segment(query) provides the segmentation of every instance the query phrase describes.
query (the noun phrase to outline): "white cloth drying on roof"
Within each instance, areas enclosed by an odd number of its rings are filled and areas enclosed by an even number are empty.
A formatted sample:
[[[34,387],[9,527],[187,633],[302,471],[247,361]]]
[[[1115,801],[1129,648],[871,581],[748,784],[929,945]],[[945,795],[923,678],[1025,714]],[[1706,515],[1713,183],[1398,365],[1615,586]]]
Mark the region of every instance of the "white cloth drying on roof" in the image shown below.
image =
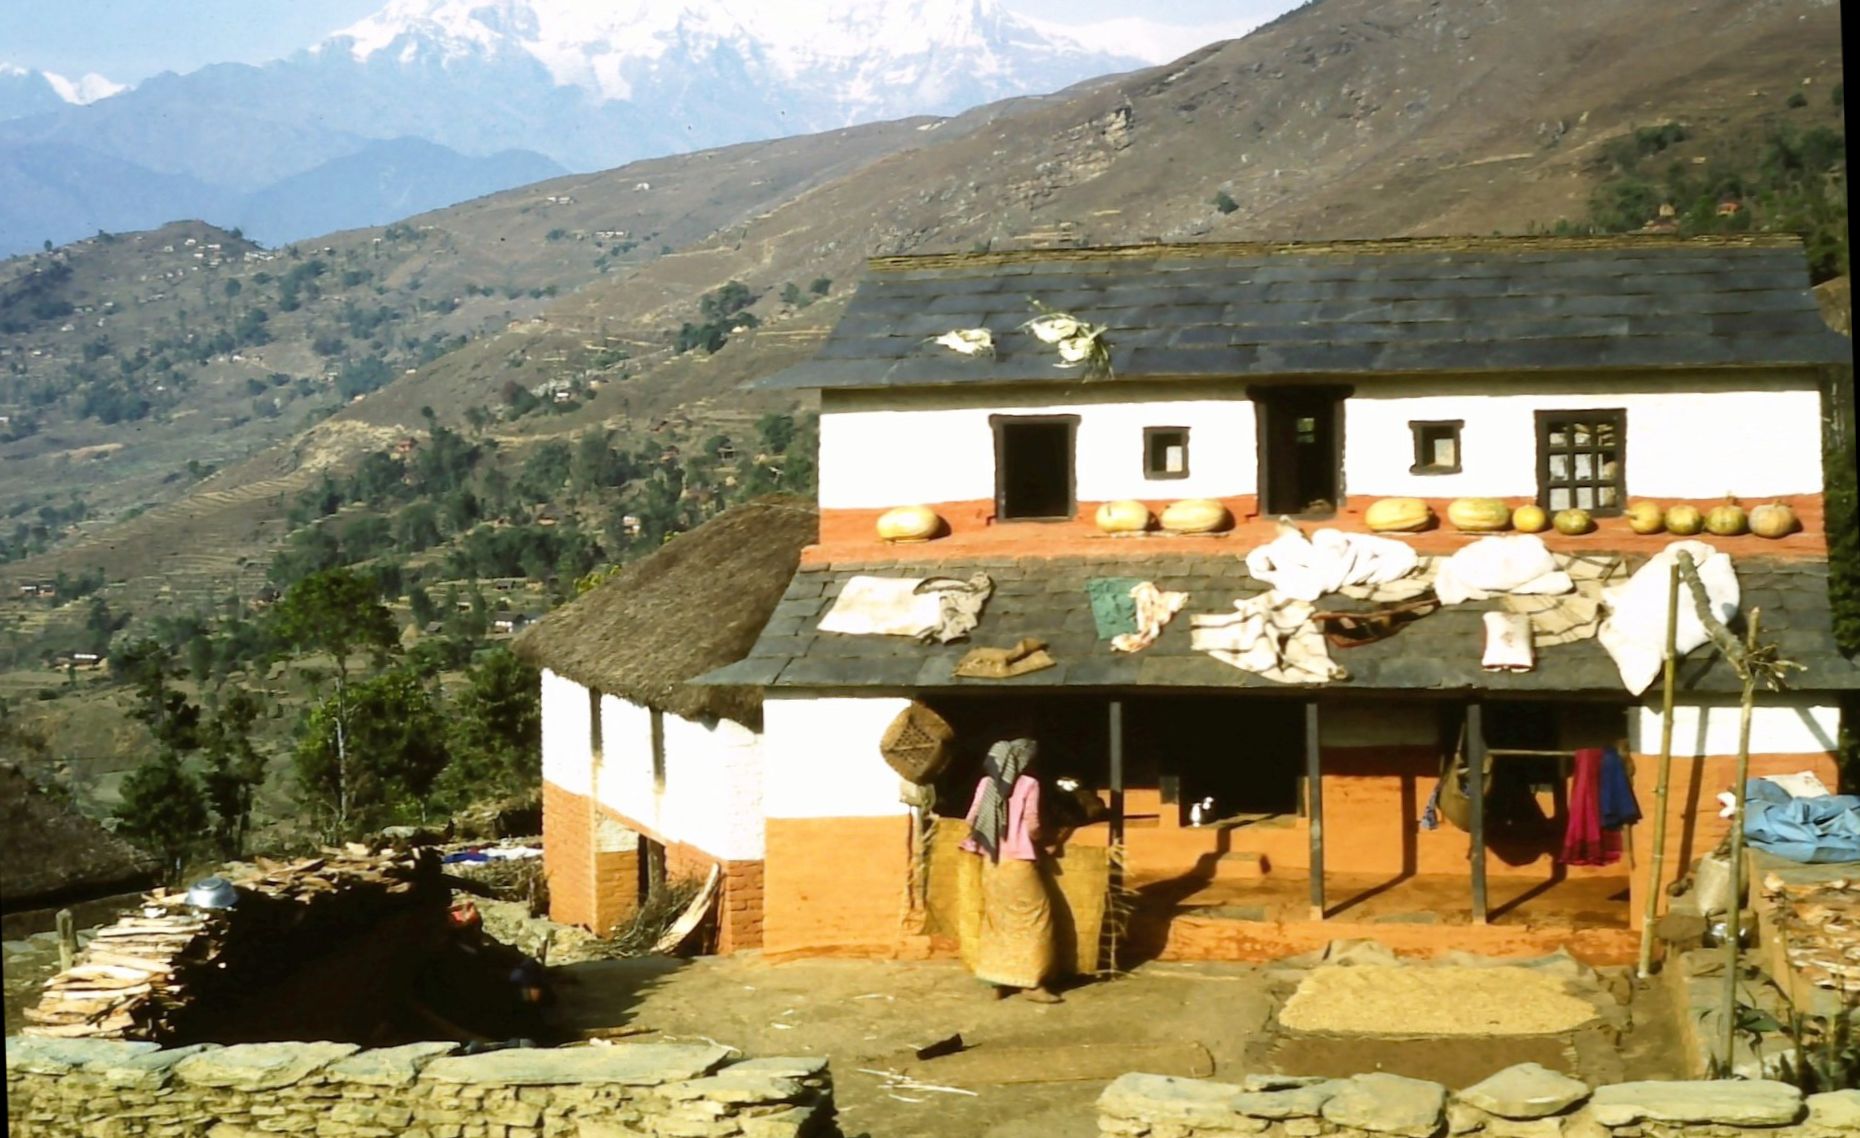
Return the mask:
[[[1608,611],[1596,636],[1613,659],[1627,691],[1639,696],[1661,672],[1667,629],[1666,614],[1669,582],[1675,557],[1683,550],[1692,556],[1711,611],[1726,624],[1738,613],[1741,592],[1730,557],[1703,541],[1675,541],[1654,556],[1624,584],[1604,591],[1603,602]],[[1681,658],[1710,639],[1699,617],[1691,588],[1682,580],[1675,631],[1676,653]]]
[[[919,635],[938,624],[941,614],[941,599],[933,592],[917,592],[925,578],[895,578],[860,575],[847,580],[839,596],[817,625],[819,631],[859,635]]]
[[[1249,573],[1284,597],[1310,602],[1348,586],[1380,584],[1402,578],[1414,570],[1418,558],[1413,548],[1400,540],[1365,534],[1347,533],[1328,528],[1317,530],[1309,539],[1288,523],[1281,523],[1281,535],[1249,552],[1245,558]]]
[[[1164,627],[1188,600],[1188,593],[1160,590],[1152,582],[1144,581],[1132,588],[1130,594],[1136,605],[1137,632],[1114,635],[1110,645],[1115,651],[1136,652],[1148,647],[1161,633]]]
[[[1523,614],[1504,612],[1485,612],[1483,616],[1485,635],[1485,647],[1481,666],[1488,671],[1529,671],[1533,668],[1532,635],[1530,616]]]
[[[1222,662],[1278,682],[1293,683],[1320,683],[1347,678],[1347,671],[1330,660],[1324,636],[1312,616],[1316,609],[1309,602],[1272,591],[1234,601],[1234,613],[1191,616],[1191,647]]]
[[[1558,568],[1556,561],[1539,536],[1526,535],[1482,537],[1439,563],[1434,588],[1443,604],[1458,604],[1468,600],[1483,600],[1497,594],[1561,595],[1573,591],[1574,585],[1569,575]]]

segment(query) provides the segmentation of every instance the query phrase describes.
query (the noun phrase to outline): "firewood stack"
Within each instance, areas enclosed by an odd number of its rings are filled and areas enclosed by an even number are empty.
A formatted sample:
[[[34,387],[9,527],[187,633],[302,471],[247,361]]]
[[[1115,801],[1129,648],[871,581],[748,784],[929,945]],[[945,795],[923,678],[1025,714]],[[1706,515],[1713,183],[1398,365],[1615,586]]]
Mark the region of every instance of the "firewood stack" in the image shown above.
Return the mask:
[[[1846,991],[1860,989],[1860,882],[1842,878],[1814,883],[1791,883],[1772,873],[1764,878],[1761,888],[1774,907],[1774,924],[1782,934],[1785,957],[1804,979],[1821,987]]]
[[[189,1010],[223,996],[234,997],[322,952],[345,935],[365,935],[382,917],[423,902],[442,912],[448,895],[441,882],[438,855],[429,849],[375,851],[353,843],[315,858],[282,863],[263,858],[225,874],[239,890],[238,904],[228,910],[201,910],[188,905],[186,891],[156,890],[145,895],[140,909],[97,931],[74,965],[46,981],[39,1004],[25,1010],[26,1035],[113,1038],[170,1042],[182,1035]]]

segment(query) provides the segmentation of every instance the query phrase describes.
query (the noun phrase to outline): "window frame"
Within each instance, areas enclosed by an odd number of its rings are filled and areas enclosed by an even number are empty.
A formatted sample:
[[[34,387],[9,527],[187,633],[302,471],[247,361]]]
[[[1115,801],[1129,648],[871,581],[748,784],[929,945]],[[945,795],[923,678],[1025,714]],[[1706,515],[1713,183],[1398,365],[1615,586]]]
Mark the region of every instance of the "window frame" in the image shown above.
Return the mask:
[[[1626,407],[1537,410],[1534,414],[1534,431],[1536,442],[1537,504],[1548,512],[1569,508],[1583,509],[1595,517],[1615,517],[1625,513],[1627,498],[1627,441],[1628,417]],[[1605,481],[1601,476],[1601,447],[1596,443],[1579,449],[1573,444],[1553,451],[1549,441],[1551,424],[1556,421],[1576,421],[1585,419],[1597,425],[1607,422],[1614,426],[1616,475]],[[1554,452],[1571,456],[1570,476],[1556,481],[1554,487],[1550,474],[1550,460]],[[1594,477],[1583,479],[1574,477],[1574,457],[1582,452],[1595,456]],[[1557,486],[1571,490],[1569,506],[1553,508],[1550,504],[1551,490]],[[1577,505],[1575,491],[1586,486],[1595,489],[1595,506]],[[1600,490],[1611,486],[1615,492],[1615,505],[1600,505]]]
[[[1181,480],[1190,477],[1190,443],[1191,429],[1187,426],[1148,426],[1143,429],[1143,472],[1145,481]],[[1180,434],[1183,463],[1181,471],[1169,471],[1155,468],[1152,464],[1154,439],[1164,434]]]
[[[1431,476],[1458,474],[1463,472],[1463,439],[1464,419],[1448,420],[1410,420],[1408,424],[1411,430],[1414,450],[1414,461],[1409,470],[1410,475]],[[1425,433],[1431,429],[1445,428],[1451,430],[1454,449],[1454,461],[1450,466],[1432,463]]]
[[[992,434],[995,464],[994,479],[994,513],[996,523],[1061,523],[1075,520],[1078,510],[1077,479],[1078,474],[1077,441],[1080,414],[1012,414],[996,413],[988,417]],[[1006,486],[1004,477],[1006,464],[1006,427],[1034,425],[1059,425],[1065,427],[1067,436],[1066,509],[1064,515],[1009,516],[1006,510]]]

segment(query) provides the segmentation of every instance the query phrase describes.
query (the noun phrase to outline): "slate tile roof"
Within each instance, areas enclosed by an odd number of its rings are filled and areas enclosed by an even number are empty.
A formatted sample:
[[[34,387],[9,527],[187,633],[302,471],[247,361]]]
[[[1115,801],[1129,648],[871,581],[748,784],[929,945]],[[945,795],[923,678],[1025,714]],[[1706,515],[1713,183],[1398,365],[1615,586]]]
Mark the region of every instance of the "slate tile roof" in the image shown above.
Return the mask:
[[[813,360],[764,379],[758,386],[791,388],[882,387],[1063,380],[1082,373],[1055,368],[1055,350],[1017,327],[1036,314],[1029,298],[1108,329],[1114,378],[1255,376],[1851,363],[1851,343],[1825,326],[1812,293],[1802,248],[1792,237],[1411,239],[1323,244],[1189,244],[874,259],[837,326]],[[994,333],[995,359],[966,357],[928,341],[945,331],[982,326]]]
[[[974,558],[877,565],[843,563],[800,567],[748,657],[692,682],[794,688],[870,689],[1103,688],[1255,689],[1288,687],[1219,662],[1190,648],[1190,614],[1229,611],[1233,600],[1265,591],[1235,555],[1203,554],[1133,561],[1127,557]],[[1323,687],[1348,690],[1464,690],[1625,694],[1611,659],[1594,639],[1540,650],[1534,671],[1519,674],[1489,673],[1478,666],[1483,646],[1482,613],[1498,606],[1495,600],[1449,607],[1414,621],[1380,643],[1330,651],[1350,676]],[[854,575],[967,577],[980,569],[995,579],[995,591],[968,643],[923,645],[908,637],[820,633],[815,625]],[[1809,667],[1790,686],[1800,691],[1860,689],[1860,665],[1842,658],[1829,631],[1826,563],[1751,558],[1737,561],[1744,608],[1762,607],[1762,639],[1780,644],[1783,655]],[[1089,577],[1135,575],[1190,594],[1188,604],[1150,648],[1131,656],[1114,652],[1097,638],[1084,588]],[[1030,635],[1047,641],[1057,666],[1008,680],[974,680],[953,676],[955,663],[974,645],[1009,646]],[[1682,660],[1677,681],[1681,691],[1736,692],[1740,682],[1723,658],[1707,645]],[[1322,609],[1365,608],[1365,603],[1334,595],[1318,602]],[[1630,568],[1646,559],[1630,555]]]

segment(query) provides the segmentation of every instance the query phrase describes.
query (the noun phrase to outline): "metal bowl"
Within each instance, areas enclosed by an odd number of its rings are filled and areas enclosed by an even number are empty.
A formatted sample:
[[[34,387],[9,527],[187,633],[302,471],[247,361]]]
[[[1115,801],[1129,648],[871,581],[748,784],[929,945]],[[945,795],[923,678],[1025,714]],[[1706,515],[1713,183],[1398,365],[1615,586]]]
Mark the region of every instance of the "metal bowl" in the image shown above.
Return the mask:
[[[210,876],[194,883],[187,892],[186,900],[189,905],[196,908],[218,910],[230,909],[238,902],[238,893],[236,887],[224,877]]]

